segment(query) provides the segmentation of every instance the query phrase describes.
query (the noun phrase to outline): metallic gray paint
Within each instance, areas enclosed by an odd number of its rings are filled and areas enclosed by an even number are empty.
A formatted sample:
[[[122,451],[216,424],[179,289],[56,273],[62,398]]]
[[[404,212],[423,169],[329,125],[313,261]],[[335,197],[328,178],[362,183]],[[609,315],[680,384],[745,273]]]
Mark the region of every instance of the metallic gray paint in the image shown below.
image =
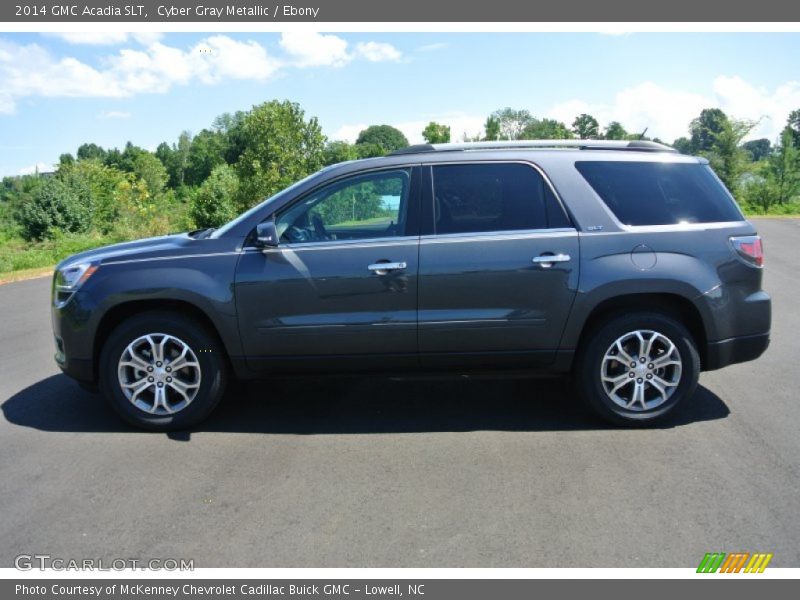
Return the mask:
[[[619,223],[573,166],[582,150],[503,150],[414,154],[350,162],[331,167],[262,203],[224,231],[202,240],[180,234],[114,245],[76,255],[61,263],[93,261],[101,267],[62,309],[53,307],[53,331],[63,345],[64,371],[82,380],[95,380],[96,341],[104,317],[114,308],[139,302],[184,302],[203,312],[215,328],[239,377],[252,377],[273,370],[379,369],[388,371],[421,368],[546,367],[554,371],[567,371],[586,323],[599,303],[623,295],[670,294],[691,302],[700,316],[715,368],[743,357],[750,360],[764,350],[731,350],[733,340],[749,336],[765,347],[770,325],[770,299],[761,289],[761,270],[739,261],[728,244],[729,236],[756,234],[750,222],[630,228]],[[532,163],[546,175],[575,225],[574,230],[390,238],[363,242],[329,242],[282,246],[261,252],[247,242],[256,225],[296,199],[339,178],[373,169],[472,161],[511,161]],[[591,151],[592,160],[704,162],[700,159],[675,154],[598,151]],[[542,253],[569,254],[572,260],[545,269],[531,260]],[[367,266],[381,260],[407,263],[407,269],[378,275]],[[644,269],[630,255],[643,244],[653,252],[654,265]]]

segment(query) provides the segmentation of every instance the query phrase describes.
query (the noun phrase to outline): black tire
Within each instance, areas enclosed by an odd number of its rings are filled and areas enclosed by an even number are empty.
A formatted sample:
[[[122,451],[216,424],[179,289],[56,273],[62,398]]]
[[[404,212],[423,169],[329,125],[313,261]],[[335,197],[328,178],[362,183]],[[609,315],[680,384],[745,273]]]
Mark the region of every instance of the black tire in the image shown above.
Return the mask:
[[[101,351],[99,369],[99,385],[101,393],[124,420],[137,427],[153,431],[170,431],[186,429],[203,421],[213,410],[224,395],[228,377],[228,364],[221,345],[216,336],[200,323],[175,312],[165,311],[150,311],[127,319],[113,330]],[[128,345],[138,338],[149,334],[164,334],[173,336],[187,345],[196,356],[200,371],[199,387],[195,396],[183,409],[171,414],[151,414],[137,407],[125,396],[118,375],[118,365],[121,357]]]
[[[673,317],[663,313],[642,311],[633,313],[612,315],[589,332],[579,353],[574,374],[574,380],[578,393],[589,407],[604,419],[614,424],[629,426],[641,426],[657,423],[687,398],[691,397],[697,386],[700,369],[700,361],[695,341],[685,326]],[[606,392],[600,375],[606,353],[614,342],[628,333],[641,330],[654,331],[664,336],[676,346],[681,362],[681,372],[675,378],[677,385],[667,400],[652,408],[639,407],[632,409],[618,405]],[[659,400],[655,388],[647,386],[654,399]],[[621,360],[617,366],[612,362],[612,366],[627,370],[628,366],[623,366]]]

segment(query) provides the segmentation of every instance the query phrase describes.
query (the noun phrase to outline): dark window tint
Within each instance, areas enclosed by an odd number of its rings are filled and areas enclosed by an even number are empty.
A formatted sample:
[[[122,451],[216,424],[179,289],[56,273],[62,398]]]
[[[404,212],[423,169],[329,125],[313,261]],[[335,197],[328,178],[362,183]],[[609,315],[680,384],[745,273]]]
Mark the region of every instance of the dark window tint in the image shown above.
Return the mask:
[[[738,221],[743,218],[725,189],[706,165],[681,163],[619,162],[603,162],[581,161],[575,163],[578,170],[621,222],[628,225],[652,225]]]
[[[433,167],[435,223],[437,234],[502,231],[569,227],[570,223],[562,208],[541,175],[532,167],[521,164],[471,164],[467,165],[445,165]]]

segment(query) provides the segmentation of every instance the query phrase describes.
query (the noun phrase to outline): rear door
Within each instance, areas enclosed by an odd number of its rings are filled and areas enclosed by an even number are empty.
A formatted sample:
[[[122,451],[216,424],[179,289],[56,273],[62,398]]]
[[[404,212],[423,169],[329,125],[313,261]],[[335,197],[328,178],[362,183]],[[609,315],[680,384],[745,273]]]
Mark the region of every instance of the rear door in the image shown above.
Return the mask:
[[[578,235],[547,180],[534,165],[517,162],[493,162],[432,165],[424,169],[423,226],[419,262],[419,344],[422,364],[426,366],[481,366],[546,364],[553,361],[577,289],[579,260]]]

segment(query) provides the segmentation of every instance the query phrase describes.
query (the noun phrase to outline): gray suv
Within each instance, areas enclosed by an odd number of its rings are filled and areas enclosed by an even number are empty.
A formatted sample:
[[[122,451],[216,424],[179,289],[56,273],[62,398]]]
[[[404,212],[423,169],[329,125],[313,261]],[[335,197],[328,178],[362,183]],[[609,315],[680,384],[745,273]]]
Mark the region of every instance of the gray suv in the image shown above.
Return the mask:
[[[700,372],[758,358],[768,346],[771,315],[770,298],[762,289],[762,242],[706,161],[651,142],[527,141],[413,146],[385,157],[330,166],[268,199],[222,227],[114,245],[75,255],[59,264],[54,277],[52,315],[58,366],[85,386],[98,388],[124,420],[146,429],[166,430],[190,427],[206,417],[222,397],[229,380],[309,373],[524,371],[533,374],[571,374],[578,394],[601,416],[615,423],[635,425],[652,423],[692,397]]]

